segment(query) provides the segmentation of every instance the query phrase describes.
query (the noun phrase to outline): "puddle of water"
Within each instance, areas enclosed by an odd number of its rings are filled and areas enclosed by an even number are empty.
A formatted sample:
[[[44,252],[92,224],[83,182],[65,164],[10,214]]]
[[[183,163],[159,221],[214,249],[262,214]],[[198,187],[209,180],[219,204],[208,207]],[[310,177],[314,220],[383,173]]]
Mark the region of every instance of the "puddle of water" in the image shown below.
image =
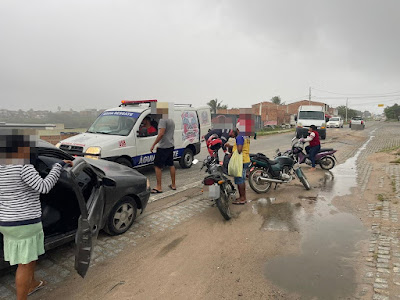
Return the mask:
[[[355,155],[344,163],[335,167],[331,172],[327,172],[323,180],[323,187],[316,200],[313,217],[300,222],[300,231],[305,233],[302,239],[302,253],[298,255],[276,257],[268,261],[265,266],[265,276],[274,283],[290,291],[298,293],[307,298],[330,299],[336,299],[348,296],[354,291],[356,285],[355,272],[351,263],[356,251],[356,244],[366,238],[367,234],[360,220],[350,214],[337,212],[331,202],[334,197],[351,194],[351,189],[357,186],[357,177],[356,160],[374,136],[370,136],[367,142],[359,149]],[[296,220],[296,215],[299,211],[292,210],[290,218]],[[299,196],[300,199],[311,200],[306,197]]]
[[[302,247],[302,254],[299,256],[285,256],[272,259],[265,266],[265,276],[273,282],[287,290],[299,293],[304,297],[323,299],[337,299],[351,294],[356,284],[354,270],[350,263],[356,249],[356,243],[364,238],[364,229],[360,221],[355,217],[349,214],[340,213],[322,218],[313,224],[314,226],[303,240]]]
[[[330,172],[326,172],[324,179],[324,183],[322,189],[324,193],[324,197],[332,199],[336,196],[342,196],[346,195],[351,194],[351,188],[357,187],[357,171],[356,162],[358,158],[361,153],[366,147],[369,142],[375,137],[371,135],[365,144],[358,150],[354,156],[348,159],[342,164],[335,166]]]
[[[274,203],[275,198],[261,198],[252,205],[252,209],[254,214],[258,214],[263,217],[263,222],[260,230],[267,231],[299,231],[298,221],[304,213],[304,211],[301,205],[294,205],[290,203],[285,202],[279,203]]]

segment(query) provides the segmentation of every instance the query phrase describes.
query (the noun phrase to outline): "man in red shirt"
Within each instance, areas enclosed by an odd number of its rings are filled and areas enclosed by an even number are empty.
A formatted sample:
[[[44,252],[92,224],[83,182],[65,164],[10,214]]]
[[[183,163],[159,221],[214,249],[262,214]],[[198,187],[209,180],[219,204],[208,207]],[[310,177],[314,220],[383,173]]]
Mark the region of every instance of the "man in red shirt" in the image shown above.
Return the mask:
[[[316,154],[320,151],[321,148],[319,135],[317,131],[317,127],[315,125],[311,125],[308,132],[309,134],[308,138],[303,139],[305,138],[299,139],[304,142],[309,142],[309,146],[306,147],[306,151],[309,155],[309,157],[312,163],[312,167],[310,171],[315,171],[315,158]]]
[[[147,136],[153,136],[157,134],[157,129],[153,126],[151,124],[151,118],[148,116],[147,116],[143,119],[142,124],[141,128],[140,126],[139,132],[140,136],[144,137]]]

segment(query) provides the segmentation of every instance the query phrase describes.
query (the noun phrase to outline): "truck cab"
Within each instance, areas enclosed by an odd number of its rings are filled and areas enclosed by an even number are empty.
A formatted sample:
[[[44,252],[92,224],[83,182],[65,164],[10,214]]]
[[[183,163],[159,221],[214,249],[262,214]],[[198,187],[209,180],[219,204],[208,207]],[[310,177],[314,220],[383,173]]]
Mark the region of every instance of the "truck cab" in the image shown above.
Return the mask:
[[[325,115],[325,110],[323,106],[306,105],[308,106],[300,106],[298,110],[296,121],[296,137],[299,138],[303,137],[307,137],[309,129],[311,125],[315,125],[319,134],[320,138],[324,140],[326,137],[326,124],[328,120]]]
[[[149,100],[127,101],[123,100],[119,106],[108,109],[101,114],[94,122],[85,133],[61,141],[57,146],[61,149],[72,155],[98,159],[104,159],[116,162],[131,167],[135,168],[153,164],[155,154],[150,152],[150,149],[155,140],[157,135],[158,125],[162,115],[152,114],[150,104],[158,100]],[[175,123],[174,141],[175,141],[174,159],[179,161],[181,167],[186,168],[192,167],[193,157],[200,152],[200,139],[211,127],[211,116],[210,109],[206,107],[195,108],[190,105],[175,105],[172,118]],[[153,134],[143,134],[143,123],[145,118],[149,119],[152,126],[157,131]]]

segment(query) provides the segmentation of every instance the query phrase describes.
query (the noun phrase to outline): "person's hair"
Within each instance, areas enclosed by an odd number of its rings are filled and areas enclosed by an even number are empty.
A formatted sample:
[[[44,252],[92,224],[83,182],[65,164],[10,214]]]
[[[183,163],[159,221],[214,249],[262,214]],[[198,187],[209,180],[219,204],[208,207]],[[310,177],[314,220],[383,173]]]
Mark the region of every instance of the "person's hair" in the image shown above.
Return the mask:
[[[148,116],[147,115],[144,119],[145,120],[149,120],[147,121],[151,122],[151,118]]]
[[[314,131],[318,130],[316,129],[318,128],[314,125],[311,125],[310,128]]]

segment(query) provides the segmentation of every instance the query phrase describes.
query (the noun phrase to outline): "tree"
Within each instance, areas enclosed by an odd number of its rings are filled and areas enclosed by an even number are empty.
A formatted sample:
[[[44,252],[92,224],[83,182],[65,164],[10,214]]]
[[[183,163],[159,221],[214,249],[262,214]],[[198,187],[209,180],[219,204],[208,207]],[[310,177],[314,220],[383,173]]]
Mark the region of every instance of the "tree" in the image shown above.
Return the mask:
[[[361,116],[362,114],[361,112],[353,109],[347,108],[347,118],[348,120],[352,118],[353,117],[357,116]],[[346,117],[346,106],[342,106],[344,105],[337,107],[338,113],[339,117],[340,115],[344,120]]]
[[[218,109],[227,109],[227,105],[222,105],[222,102],[224,101],[219,101],[216,99],[211,99],[207,104],[211,109],[211,113],[217,114],[216,113]]]
[[[280,96],[274,96],[271,100],[272,103],[279,105],[281,104],[281,100]]]
[[[400,107],[396,102],[394,105],[390,107],[386,107],[384,110],[385,115],[387,119],[398,119],[398,116],[400,116]]]

